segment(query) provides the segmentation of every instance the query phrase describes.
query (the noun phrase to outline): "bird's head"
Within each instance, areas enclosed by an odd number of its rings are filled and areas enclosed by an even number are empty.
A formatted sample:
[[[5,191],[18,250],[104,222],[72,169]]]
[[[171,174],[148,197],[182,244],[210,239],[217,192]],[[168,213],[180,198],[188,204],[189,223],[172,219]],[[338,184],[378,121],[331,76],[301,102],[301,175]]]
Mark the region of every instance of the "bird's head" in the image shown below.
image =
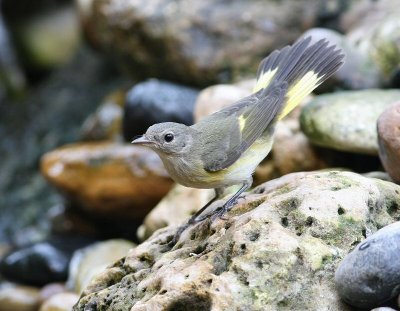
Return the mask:
[[[195,132],[192,128],[183,124],[169,122],[156,124],[148,128],[145,134],[133,140],[131,144],[143,145],[149,147],[158,153],[162,153],[172,155],[176,155],[183,154],[189,150],[193,143]]]

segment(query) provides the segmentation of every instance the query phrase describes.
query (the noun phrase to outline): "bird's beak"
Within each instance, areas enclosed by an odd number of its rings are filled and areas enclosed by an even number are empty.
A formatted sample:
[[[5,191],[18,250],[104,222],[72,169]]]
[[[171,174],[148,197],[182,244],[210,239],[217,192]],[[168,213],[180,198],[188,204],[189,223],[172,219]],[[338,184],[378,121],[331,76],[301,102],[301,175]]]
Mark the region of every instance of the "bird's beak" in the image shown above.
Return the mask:
[[[147,144],[153,144],[153,142],[149,140],[143,135],[139,136],[138,138],[134,138],[131,143],[134,144],[142,145]]]

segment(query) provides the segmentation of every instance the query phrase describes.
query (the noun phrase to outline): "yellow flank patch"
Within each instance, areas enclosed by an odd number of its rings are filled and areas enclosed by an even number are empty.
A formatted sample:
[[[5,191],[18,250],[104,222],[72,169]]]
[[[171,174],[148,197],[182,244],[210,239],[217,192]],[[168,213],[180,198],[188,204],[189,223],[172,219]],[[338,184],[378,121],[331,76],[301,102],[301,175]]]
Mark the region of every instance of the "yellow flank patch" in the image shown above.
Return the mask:
[[[268,85],[273,77],[276,73],[278,69],[278,68],[273,69],[275,70],[270,70],[265,72],[258,78],[255,86],[253,90],[254,93],[268,86]]]
[[[239,127],[241,132],[242,132],[244,128],[246,123],[246,119],[242,116],[244,115],[240,115],[238,119],[239,123]]]
[[[280,120],[293,110],[297,105],[319,85],[319,81],[321,80],[322,76],[318,78],[318,75],[312,71],[310,71],[305,75],[298,81],[292,86],[290,86],[287,95],[287,103],[283,110],[278,119]]]

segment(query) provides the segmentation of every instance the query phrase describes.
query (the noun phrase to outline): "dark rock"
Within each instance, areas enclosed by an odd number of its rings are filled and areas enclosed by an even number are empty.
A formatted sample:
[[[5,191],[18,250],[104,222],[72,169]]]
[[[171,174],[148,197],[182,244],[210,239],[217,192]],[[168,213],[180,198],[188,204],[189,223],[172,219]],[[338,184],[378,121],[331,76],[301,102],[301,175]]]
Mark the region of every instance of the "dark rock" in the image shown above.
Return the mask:
[[[77,249],[87,245],[94,241],[91,239],[68,237],[57,238],[39,243],[22,247],[15,250],[4,256],[0,262],[0,273],[7,279],[21,283],[41,286],[54,282],[66,281],[68,274],[68,266],[73,252]]]
[[[381,229],[360,243],[351,253],[346,256],[337,269],[335,276],[335,280],[338,291],[342,299],[353,306],[361,308],[371,308],[379,305],[397,296],[400,292],[400,261],[398,260],[400,252],[400,222],[396,222]],[[397,218],[400,216],[400,207],[397,201],[393,201],[388,207],[388,212]]]
[[[379,147],[379,155],[383,165],[385,169],[393,180],[393,181],[400,184],[400,102],[391,106],[384,111],[379,118],[377,123]]]
[[[107,0],[88,1],[78,0],[78,6],[85,31],[93,44],[112,54],[125,70],[137,76],[154,77],[188,84],[207,85],[217,82],[227,82],[256,69],[259,61],[271,51],[294,41],[305,29],[314,26],[320,0],[277,1],[239,0],[230,1],[222,0],[193,0],[181,1],[167,0],[129,1]]]
[[[127,94],[123,122],[123,131],[124,137],[127,141],[131,141],[134,136],[145,133],[148,127],[156,123],[165,122],[176,122],[191,125],[193,122],[193,113],[195,101],[199,92],[194,89],[171,83],[152,79],[134,86]]]

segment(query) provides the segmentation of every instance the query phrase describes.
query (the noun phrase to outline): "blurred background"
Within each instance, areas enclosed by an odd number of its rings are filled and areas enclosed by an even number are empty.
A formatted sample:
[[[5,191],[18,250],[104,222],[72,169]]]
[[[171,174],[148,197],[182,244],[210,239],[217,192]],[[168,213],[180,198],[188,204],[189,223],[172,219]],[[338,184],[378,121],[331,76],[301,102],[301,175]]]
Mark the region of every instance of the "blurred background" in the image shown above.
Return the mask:
[[[71,278],[70,261],[74,251],[98,241],[113,239],[121,257],[127,249],[167,223],[161,219],[142,225],[144,218],[170,190],[173,185],[157,156],[150,151],[127,144],[136,135],[141,134],[152,124],[164,121],[174,121],[188,124],[248,94],[251,90],[259,62],[272,51],[292,43],[302,35],[309,34],[316,40],[326,38],[344,49],[347,56],[346,65],[316,93],[349,90],[398,88],[400,84],[400,7],[397,0],[292,0],[275,1],[269,0],[206,0],[202,1],[144,0],[127,1],[117,0],[0,0],[0,259],[0,271],[4,278],[2,288],[14,288],[5,279],[34,287],[20,289],[27,300],[32,297],[32,311],[47,297],[39,288],[57,282],[49,291],[63,291],[66,279],[70,278],[69,288],[79,293],[83,285]],[[348,167],[359,172],[381,170],[376,143],[362,142],[355,146],[319,146],[308,144],[316,139],[296,121],[277,134],[283,143],[258,170],[255,179],[257,184],[291,172],[332,167]],[[290,159],[282,154],[289,153],[298,156]]]

